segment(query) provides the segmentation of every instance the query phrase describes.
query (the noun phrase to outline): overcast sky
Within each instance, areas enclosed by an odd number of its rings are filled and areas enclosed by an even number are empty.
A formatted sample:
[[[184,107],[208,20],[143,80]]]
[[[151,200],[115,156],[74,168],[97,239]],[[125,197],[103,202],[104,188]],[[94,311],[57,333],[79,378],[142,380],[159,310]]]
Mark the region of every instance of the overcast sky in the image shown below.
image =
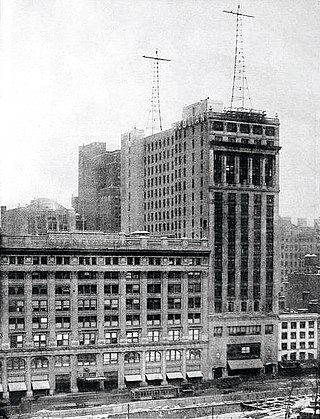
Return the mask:
[[[1,176],[0,193],[1,205],[12,207],[29,203],[34,197],[50,197],[69,207],[72,194],[77,196],[77,170],[78,146],[95,141],[105,141],[109,150],[120,148],[120,135],[134,127],[145,128],[150,104],[152,76],[152,63],[141,57],[159,51],[159,55],[173,60],[161,65],[161,106],[164,129],[181,118],[181,107],[207,97],[222,101],[229,106],[232,80],[235,27],[235,18],[231,15],[221,13],[223,9],[236,10],[238,0],[1,0],[0,50],[1,152],[0,156]],[[247,74],[253,106],[257,109],[266,110],[271,117],[278,113],[281,124],[281,177],[280,214],[285,216],[314,218],[320,216],[319,146],[320,126],[320,2],[316,0],[241,0],[241,6],[244,13],[255,15],[255,19],[246,19],[243,33]]]

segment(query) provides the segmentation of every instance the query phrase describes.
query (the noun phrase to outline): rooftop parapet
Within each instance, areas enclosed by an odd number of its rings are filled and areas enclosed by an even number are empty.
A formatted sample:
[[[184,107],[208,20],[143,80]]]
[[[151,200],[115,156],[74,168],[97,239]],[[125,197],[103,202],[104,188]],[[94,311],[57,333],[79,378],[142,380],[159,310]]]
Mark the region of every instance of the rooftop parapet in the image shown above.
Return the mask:
[[[114,249],[174,250],[186,250],[205,251],[209,252],[208,239],[172,238],[153,236],[148,237],[144,236],[139,237],[127,235],[122,233],[118,234],[110,234],[99,232],[79,232],[67,233],[62,233],[51,233],[39,236],[8,236],[4,234],[0,236],[0,248],[5,249],[29,249],[33,248],[50,249],[80,249],[105,250]]]

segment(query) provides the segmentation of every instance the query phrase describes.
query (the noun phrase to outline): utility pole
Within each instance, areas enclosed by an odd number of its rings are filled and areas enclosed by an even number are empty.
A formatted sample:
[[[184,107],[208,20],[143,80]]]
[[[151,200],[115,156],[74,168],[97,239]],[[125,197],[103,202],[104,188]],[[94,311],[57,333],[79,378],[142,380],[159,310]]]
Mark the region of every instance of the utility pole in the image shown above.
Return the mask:
[[[160,105],[160,93],[159,70],[159,61],[171,61],[170,59],[162,58],[158,58],[158,51],[157,49],[154,56],[143,56],[143,58],[149,59],[153,60],[153,78],[151,100],[151,107],[149,112],[147,128],[151,130],[151,135],[153,135],[155,130],[157,129],[162,132],[162,125]]]
[[[236,16],[236,37],[235,48],[234,65],[233,80],[230,109],[240,109],[245,110],[246,100],[249,102],[249,108],[252,109],[252,104],[249,91],[245,68],[244,50],[243,45],[242,25],[242,21],[243,17],[254,18],[254,16],[246,14],[240,13],[240,5],[239,3],[236,12],[223,10],[224,14],[225,13],[231,14]]]

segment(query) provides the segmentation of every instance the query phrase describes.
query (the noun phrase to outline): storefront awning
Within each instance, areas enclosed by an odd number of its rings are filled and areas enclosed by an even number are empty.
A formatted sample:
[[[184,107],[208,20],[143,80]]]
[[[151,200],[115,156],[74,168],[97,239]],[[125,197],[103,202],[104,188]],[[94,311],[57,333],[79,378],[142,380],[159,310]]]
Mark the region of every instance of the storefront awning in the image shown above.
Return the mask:
[[[46,390],[50,389],[50,386],[49,381],[45,380],[41,381],[40,380],[38,381],[32,381],[32,389],[35,390]]]
[[[0,393],[3,392],[3,386],[4,385],[0,384]]]
[[[148,380],[150,381],[155,380],[163,380],[163,378],[162,374],[158,373],[155,373],[151,374],[146,374],[147,381]]]
[[[187,377],[190,378],[203,378],[203,375],[201,371],[190,371],[188,372],[187,373]]]
[[[24,382],[16,382],[12,383],[8,383],[9,392],[20,391],[25,391],[27,390],[26,383]]]
[[[254,369],[259,369],[263,368],[263,365],[260,359],[246,359],[244,360],[232,360],[228,361],[228,365],[231,370],[235,370]]]
[[[127,375],[125,376],[125,380],[128,382],[137,382],[137,381],[141,382],[142,380],[142,379],[141,375],[135,374],[137,375]]]
[[[181,372],[171,372],[173,373],[168,373],[166,374],[168,379],[183,379],[183,376]]]

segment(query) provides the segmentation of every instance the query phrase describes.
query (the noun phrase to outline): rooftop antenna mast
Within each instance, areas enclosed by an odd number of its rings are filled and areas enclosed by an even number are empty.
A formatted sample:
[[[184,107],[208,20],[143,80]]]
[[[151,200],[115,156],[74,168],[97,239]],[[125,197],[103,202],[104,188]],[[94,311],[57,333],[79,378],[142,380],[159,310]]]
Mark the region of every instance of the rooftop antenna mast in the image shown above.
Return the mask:
[[[233,81],[231,98],[231,102],[230,109],[245,109],[246,99],[250,105],[250,109],[253,108],[252,104],[246,75],[243,43],[242,24],[243,17],[255,18],[254,16],[246,14],[240,13],[240,5],[239,3],[236,12],[223,10],[223,12],[235,15],[236,17],[236,34],[235,53],[234,64]]]
[[[142,56],[145,58],[153,60],[153,78],[151,100],[151,107],[149,112],[147,128],[151,130],[151,135],[153,135],[156,130],[162,131],[162,125],[160,105],[160,95],[159,72],[159,61],[172,61],[164,58],[158,58],[158,51],[156,48],[155,56]]]

